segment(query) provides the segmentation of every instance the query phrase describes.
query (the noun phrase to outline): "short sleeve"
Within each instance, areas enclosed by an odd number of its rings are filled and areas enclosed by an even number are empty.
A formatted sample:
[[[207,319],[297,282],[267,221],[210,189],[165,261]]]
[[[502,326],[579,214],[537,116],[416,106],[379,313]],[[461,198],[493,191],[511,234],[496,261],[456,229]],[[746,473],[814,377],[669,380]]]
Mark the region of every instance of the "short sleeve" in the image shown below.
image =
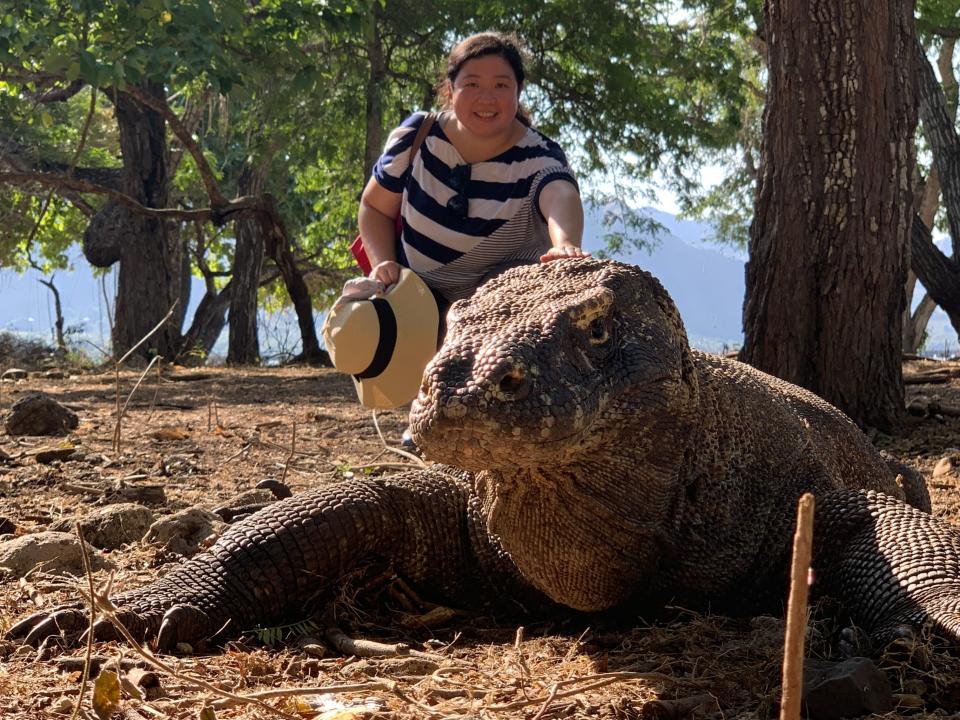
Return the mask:
[[[417,132],[426,116],[425,112],[418,112],[411,115],[402,122],[400,126],[390,133],[384,150],[373,168],[373,176],[379,184],[389,191],[397,193],[402,192],[409,173],[410,161],[410,150]]]

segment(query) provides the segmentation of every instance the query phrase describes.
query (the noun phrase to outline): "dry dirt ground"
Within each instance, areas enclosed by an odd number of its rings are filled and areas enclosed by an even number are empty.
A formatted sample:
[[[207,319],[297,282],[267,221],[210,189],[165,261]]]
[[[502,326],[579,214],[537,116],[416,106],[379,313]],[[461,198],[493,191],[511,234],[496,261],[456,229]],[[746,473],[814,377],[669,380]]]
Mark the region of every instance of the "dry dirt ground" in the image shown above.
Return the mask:
[[[338,623],[353,638],[410,644],[410,655],[384,658],[345,657],[302,641],[323,632],[306,625],[250,633],[226,647],[165,658],[171,669],[156,672],[157,685],[138,692],[121,686],[113,718],[323,717],[327,720],[365,717],[590,718],[777,717],[783,628],[780,617],[730,618],[673,606],[656,618],[575,618],[518,626],[482,617],[449,616],[420,602],[395,581],[380,587],[379,611],[366,613],[341,604]],[[44,530],[57,520],[81,518],[123,494],[161,485],[166,499],[152,508],[158,515],[195,505],[213,510],[267,478],[282,480],[296,491],[335,481],[346,473],[389,472],[391,468],[363,466],[407,462],[384,451],[369,414],[356,403],[351,383],[331,371],[300,368],[251,370],[177,368],[148,376],[134,393],[138,372],[123,372],[118,380],[121,400],[130,400],[115,450],[117,383],[113,373],[82,372],[55,378],[38,371],[23,380],[0,382],[0,415],[24,392],[42,389],[77,411],[81,424],[67,439],[78,451],[66,461],[36,462],[38,449],[59,445],[64,439],[0,435],[0,450],[11,458],[0,464],[0,515],[14,522],[18,536]],[[935,381],[907,386],[915,412],[903,437],[876,437],[877,442],[921,470],[931,486],[936,514],[960,523],[959,476],[940,460],[960,454],[960,363],[911,362],[904,368],[911,378]],[[0,718],[69,717],[80,698],[80,715],[92,717],[90,684],[81,692],[84,649],[69,649],[39,661],[32,649],[0,640]],[[960,711],[960,659],[923,637],[914,645],[892,649],[879,661],[901,703],[895,715],[942,717]],[[75,598],[87,581],[40,572],[0,583],[0,633],[25,614]],[[103,555],[115,565],[114,591],[143,585],[179,559],[166,548],[135,543]],[[355,692],[270,698],[262,705],[231,705],[201,681],[242,696],[279,688],[361,685]],[[148,663],[127,645],[101,644],[93,648],[98,663],[123,675]],[[815,657],[833,658],[831,620],[815,620],[808,634],[808,651]],[[387,441],[396,444],[406,417],[395,410],[378,416]],[[93,577],[102,586],[110,574],[100,570]]]

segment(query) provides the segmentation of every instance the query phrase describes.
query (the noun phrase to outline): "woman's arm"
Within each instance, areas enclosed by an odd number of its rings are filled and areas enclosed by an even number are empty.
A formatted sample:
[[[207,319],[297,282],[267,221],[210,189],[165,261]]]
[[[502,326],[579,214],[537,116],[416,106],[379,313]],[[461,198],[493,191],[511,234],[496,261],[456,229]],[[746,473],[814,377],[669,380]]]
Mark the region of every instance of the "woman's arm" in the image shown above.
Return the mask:
[[[552,246],[540,259],[543,262],[572,257],[588,257],[590,253],[581,249],[584,221],[583,209],[578,190],[572,183],[564,180],[556,180],[544,186],[539,195],[539,208],[547,222],[548,232]]]
[[[358,223],[364,247],[372,268],[369,277],[380,281],[386,287],[398,281],[401,267],[397,262],[396,249],[396,217],[400,210],[401,194],[392,192],[380,185],[375,178],[370,178],[362,194],[358,215]]]

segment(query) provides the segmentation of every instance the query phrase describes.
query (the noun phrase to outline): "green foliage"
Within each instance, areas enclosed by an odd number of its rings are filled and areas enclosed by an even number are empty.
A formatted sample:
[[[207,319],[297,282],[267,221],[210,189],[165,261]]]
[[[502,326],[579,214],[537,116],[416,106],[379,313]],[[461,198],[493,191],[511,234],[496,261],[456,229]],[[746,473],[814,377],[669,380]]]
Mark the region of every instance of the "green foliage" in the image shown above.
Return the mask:
[[[473,31],[492,28],[518,32],[531,48],[530,78],[524,95],[538,125],[562,142],[583,179],[616,178],[618,187],[662,171],[679,187],[694,187],[701,164],[735,142],[753,99],[743,85],[754,61],[742,51],[760,10],[760,1],[700,0],[692,2],[489,0],[436,3],[408,0],[181,0],[13,0],[10,10],[0,10],[0,129],[45,162],[70,162],[89,101],[88,90],[60,103],[37,103],[34,97],[75,79],[102,89],[79,166],[119,167],[119,144],[111,97],[130,83],[163,83],[174,111],[183,117],[199,110],[200,121],[194,133],[226,196],[241,194],[241,179],[253,169],[263,175],[262,190],[274,194],[290,238],[318,267],[329,270],[353,266],[346,247],[356,234],[357,201],[362,187],[369,93],[379,95],[381,135],[370,129],[374,145],[409,112],[433,103],[433,86],[452,43]],[[14,223],[0,225],[0,262],[11,262],[37,208],[26,188],[0,200],[0,212],[17,214]],[[57,216],[36,240],[50,261],[81,236],[84,220],[67,202],[50,209]],[[171,178],[171,206],[205,208],[210,202],[193,161],[186,157]],[[610,248],[633,242],[652,228],[623,205],[607,229]],[[205,243],[206,261],[215,272],[229,270],[234,247],[229,225]],[[322,297],[334,293],[335,273],[313,275],[311,290]],[[625,199],[619,189],[595,200]],[[103,198],[84,197],[96,210]]]
[[[264,628],[260,627],[254,629],[253,634],[259,642],[271,648],[283,643],[316,633],[320,629],[315,621],[308,619],[294,623]]]
[[[934,41],[936,35],[944,30],[960,31],[960,7],[955,0],[917,0],[915,9],[917,30],[927,46]]]
[[[81,234],[86,224],[86,218],[66,201],[54,195],[51,200],[51,204],[37,230],[30,256],[44,274],[70,268],[67,252]],[[5,220],[0,227],[0,266],[14,269],[21,272],[30,267],[27,254],[26,240],[36,222],[45,198],[25,193],[16,188],[0,194],[0,216]]]

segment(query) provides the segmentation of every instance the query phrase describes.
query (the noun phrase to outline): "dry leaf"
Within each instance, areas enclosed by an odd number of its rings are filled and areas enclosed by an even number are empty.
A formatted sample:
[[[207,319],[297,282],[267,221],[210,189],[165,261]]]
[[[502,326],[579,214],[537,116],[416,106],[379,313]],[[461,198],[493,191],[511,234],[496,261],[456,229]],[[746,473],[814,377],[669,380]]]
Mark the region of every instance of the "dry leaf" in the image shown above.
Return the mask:
[[[120,702],[120,682],[115,672],[105,670],[100,673],[96,679],[94,685],[92,703],[94,711],[101,720],[109,720],[111,714],[119,710]]]
[[[150,436],[157,440],[165,441],[184,440],[190,437],[189,432],[181,426],[164,426],[150,433]]]

